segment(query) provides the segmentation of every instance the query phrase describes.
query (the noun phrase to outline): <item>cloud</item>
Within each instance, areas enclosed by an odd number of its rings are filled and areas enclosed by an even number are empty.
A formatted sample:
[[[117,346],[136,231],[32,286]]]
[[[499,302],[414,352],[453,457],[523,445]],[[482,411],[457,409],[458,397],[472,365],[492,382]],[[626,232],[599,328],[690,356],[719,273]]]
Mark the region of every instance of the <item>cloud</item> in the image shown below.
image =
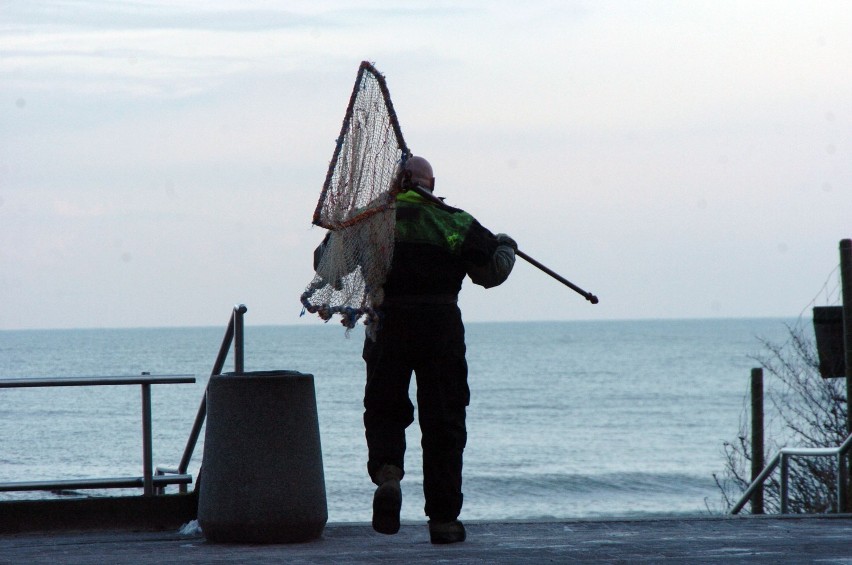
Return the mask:
[[[65,200],[54,200],[52,204],[52,210],[54,215],[64,218],[68,218],[81,219],[86,218],[90,219],[105,216],[110,212],[109,208],[103,203],[100,202],[87,205],[82,205],[77,202],[72,202]]]
[[[4,2],[4,20],[13,28],[29,28],[35,25],[41,28],[59,28],[100,31],[110,30],[177,29],[190,29],[255,31],[298,27],[304,25],[309,16],[295,11],[269,8],[241,7],[241,3],[212,1],[203,3],[191,2],[75,1],[56,1],[29,2],[24,0]]]

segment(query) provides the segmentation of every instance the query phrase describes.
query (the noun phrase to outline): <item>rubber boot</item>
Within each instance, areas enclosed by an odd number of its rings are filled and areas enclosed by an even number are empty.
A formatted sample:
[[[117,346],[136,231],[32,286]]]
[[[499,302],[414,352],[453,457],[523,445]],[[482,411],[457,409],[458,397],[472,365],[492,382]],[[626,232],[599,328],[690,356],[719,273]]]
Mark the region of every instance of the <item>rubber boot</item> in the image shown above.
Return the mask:
[[[443,521],[429,520],[428,525],[429,525],[430,539],[432,544],[449,544],[466,541],[466,532],[463,524],[459,520]]]
[[[403,474],[401,469],[392,465],[383,465],[374,478],[374,482],[379,485],[374,494],[372,525],[374,530],[380,533],[390,535],[398,533],[400,526],[400,516],[402,497],[400,484]]]

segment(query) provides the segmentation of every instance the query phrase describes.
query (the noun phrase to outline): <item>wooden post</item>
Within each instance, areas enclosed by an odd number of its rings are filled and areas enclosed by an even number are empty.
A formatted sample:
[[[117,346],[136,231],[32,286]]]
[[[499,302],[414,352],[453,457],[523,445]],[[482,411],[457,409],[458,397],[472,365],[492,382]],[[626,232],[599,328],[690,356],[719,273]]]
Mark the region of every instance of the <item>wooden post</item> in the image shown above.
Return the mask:
[[[852,390],[852,240],[845,239],[840,241],[840,263],[843,315],[845,373],[847,384],[847,401]],[[852,434],[852,411],[847,409],[847,432]]]
[[[753,368],[751,372],[751,436],[752,457],[751,466],[751,482],[755,481],[761,473],[765,465],[764,458],[763,394],[763,368]],[[764,488],[761,484],[753,493],[751,499],[752,514],[764,514]]]
[[[840,242],[840,266],[842,297],[845,372],[847,393],[847,433],[852,435],[852,410],[849,405],[852,401],[852,240],[843,238]],[[849,472],[845,475],[852,478],[852,450],[847,457]],[[847,494],[851,490],[847,488]]]

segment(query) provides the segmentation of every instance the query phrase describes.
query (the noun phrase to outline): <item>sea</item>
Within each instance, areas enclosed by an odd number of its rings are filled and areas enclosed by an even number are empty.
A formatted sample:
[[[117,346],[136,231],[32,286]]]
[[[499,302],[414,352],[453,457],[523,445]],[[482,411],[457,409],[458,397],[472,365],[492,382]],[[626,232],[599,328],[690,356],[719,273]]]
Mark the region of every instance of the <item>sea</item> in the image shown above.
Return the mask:
[[[725,472],[724,441],[734,441],[748,412],[749,375],[767,342],[785,343],[798,319],[723,319],[474,323],[466,324],[471,402],[468,411],[468,444],[465,452],[462,520],[537,520],[722,514],[726,510],[713,475]],[[152,385],[154,465],[176,466],[181,460],[225,332],[224,327],[0,331],[0,378],[192,374],[196,383]],[[0,482],[142,475],[141,387],[135,386],[0,388]],[[357,328],[347,335],[338,323],[253,327],[247,317],[245,329],[245,371],[293,370],[314,375],[329,523],[370,521],[373,486],[367,474],[362,401],[364,383],[363,328]],[[406,477],[403,481],[403,520],[424,520],[419,429],[416,422],[407,431]],[[96,490],[63,492],[0,492],[0,499],[131,494],[139,491]],[[196,477],[204,455],[203,430],[192,456],[189,471]],[[224,370],[234,371],[231,353]]]

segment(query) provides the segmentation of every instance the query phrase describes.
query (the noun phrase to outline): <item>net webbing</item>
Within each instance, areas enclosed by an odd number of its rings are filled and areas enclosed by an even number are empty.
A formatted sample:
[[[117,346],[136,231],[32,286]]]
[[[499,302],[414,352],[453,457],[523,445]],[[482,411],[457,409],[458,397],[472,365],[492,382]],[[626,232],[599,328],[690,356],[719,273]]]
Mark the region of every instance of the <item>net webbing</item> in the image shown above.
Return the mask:
[[[351,329],[363,315],[366,323],[374,322],[375,308],[383,302],[382,286],[393,255],[395,216],[395,197],[399,189],[399,170],[410,154],[404,142],[383,76],[369,62],[363,62],[360,67],[336,146],[313,218],[313,223],[330,230],[314,277],[301,298],[304,308],[326,320],[339,313],[341,324]]]

